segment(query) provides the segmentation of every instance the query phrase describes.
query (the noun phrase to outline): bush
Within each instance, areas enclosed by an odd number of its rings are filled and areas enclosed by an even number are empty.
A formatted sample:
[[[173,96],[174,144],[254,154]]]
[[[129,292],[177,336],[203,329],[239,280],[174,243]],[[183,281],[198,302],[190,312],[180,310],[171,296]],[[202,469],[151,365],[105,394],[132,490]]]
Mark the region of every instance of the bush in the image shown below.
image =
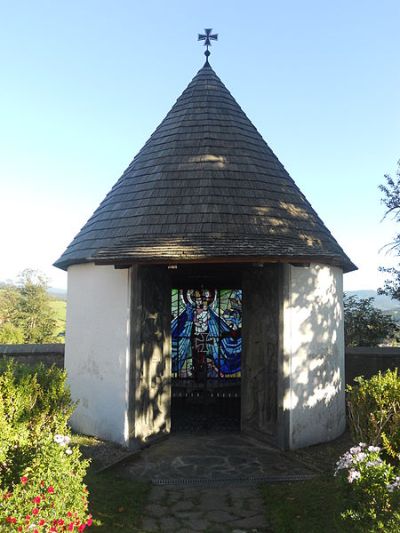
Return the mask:
[[[83,531],[87,525],[91,525],[91,518],[87,511],[87,488],[82,482],[88,465],[87,461],[82,461],[79,449],[70,445],[70,436],[67,422],[74,408],[66,382],[66,373],[56,367],[48,368],[41,365],[33,371],[27,367],[11,363],[0,368],[0,530],[44,532],[61,531]]]
[[[399,333],[399,328],[392,318],[379,309],[375,308],[373,304],[374,298],[358,298],[355,296],[348,296],[344,294],[344,315],[345,345],[353,347],[364,346],[377,346],[383,343],[392,343],[398,340]]]
[[[396,476],[395,469],[391,464],[381,459],[380,455],[381,449],[375,446],[368,446],[361,442],[358,446],[354,446],[340,458],[336,465],[335,475],[338,480],[344,496],[343,500],[346,504],[346,509],[341,515],[344,520],[352,525],[356,531],[366,532],[385,531],[400,531],[400,514],[399,510],[400,500],[400,477]]]
[[[361,377],[355,378],[356,385],[347,387],[348,396],[347,400],[349,425],[352,436],[355,441],[367,442],[375,446],[383,446],[385,452],[394,459],[398,459],[400,448],[400,380],[397,369],[389,370],[384,373],[379,373],[368,380]]]

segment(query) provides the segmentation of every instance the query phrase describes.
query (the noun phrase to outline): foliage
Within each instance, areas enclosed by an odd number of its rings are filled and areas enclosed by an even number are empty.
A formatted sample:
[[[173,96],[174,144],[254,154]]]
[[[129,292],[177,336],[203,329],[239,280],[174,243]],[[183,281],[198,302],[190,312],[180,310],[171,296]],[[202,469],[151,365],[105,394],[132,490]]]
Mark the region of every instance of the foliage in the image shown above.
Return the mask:
[[[394,322],[390,316],[384,314],[381,310],[377,309],[373,306],[373,302],[374,298],[358,298],[355,296],[344,296],[344,314],[345,342],[346,346],[377,346],[387,339],[395,339],[399,333],[398,325]]]
[[[400,223],[400,161],[399,159],[395,179],[386,173],[385,178],[386,184],[378,186],[383,194],[382,201],[387,209],[384,216],[393,215],[395,221]],[[384,283],[384,287],[378,290],[379,293],[388,295],[397,300],[400,300],[400,268],[386,268],[382,267],[378,270],[390,275]],[[400,233],[395,236],[393,240],[388,246],[391,250],[396,252],[399,256],[400,248]]]
[[[271,531],[286,533],[319,533],[324,532],[335,533],[342,533],[346,531],[351,531],[350,527],[342,520],[340,514],[343,509],[341,488],[329,477],[324,476],[301,482],[270,484],[262,485],[262,492],[264,497],[267,519],[271,526]]]
[[[381,448],[360,442],[358,446],[354,446],[341,457],[337,463],[335,474],[342,490],[346,508],[341,516],[353,526],[357,531],[400,531],[400,477],[396,476],[394,467],[380,457]]]
[[[89,473],[86,480],[91,495],[90,504],[90,511],[96,519],[96,524],[99,530],[108,533],[113,533],[117,532],[124,533],[142,531],[139,527],[146,500],[150,490],[150,484],[125,477],[121,477],[113,471],[106,471],[98,474]],[[93,530],[97,530],[96,526]]]
[[[79,448],[71,445],[67,421],[74,408],[66,382],[66,373],[55,367],[47,368],[42,365],[33,371],[27,367],[13,363],[2,365],[0,372],[0,530],[15,531],[31,530],[35,532],[62,531],[81,531],[93,521],[87,512],[87,490],[82,481],[89,463],[82,460]]]
[[[0,292],[0,342],[9,344],[24,343],[47,343],[56,341],[55,334],[57,323],[47,291],[47,279],[37,271],[27,269],[22,272],[17,285],[10,284],[2,288]]]
[[[355,378],[356,385],[347,387],[348,421],[353,440],[367,442],[375,446],[383,446],[387,454],[393,458],[397,457],[400,451],[400,378],[396,369],[388,370],[384,373],[379,372],[368,380],[361,377]]]

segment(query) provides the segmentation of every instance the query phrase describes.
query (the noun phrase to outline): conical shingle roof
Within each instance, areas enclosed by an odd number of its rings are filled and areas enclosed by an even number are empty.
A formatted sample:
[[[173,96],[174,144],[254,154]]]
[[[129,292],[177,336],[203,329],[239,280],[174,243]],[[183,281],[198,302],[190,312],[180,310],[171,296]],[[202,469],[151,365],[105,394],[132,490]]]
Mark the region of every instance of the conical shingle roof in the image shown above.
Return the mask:
[[[347,272],[356,268],[340,247],[282,165],[207,62],[179,98],[171,110],[82,229],[54,265],[64,269],[72,264],[90,262],[107,263],[209,261],[306,261],[315,260],[340,266]]]

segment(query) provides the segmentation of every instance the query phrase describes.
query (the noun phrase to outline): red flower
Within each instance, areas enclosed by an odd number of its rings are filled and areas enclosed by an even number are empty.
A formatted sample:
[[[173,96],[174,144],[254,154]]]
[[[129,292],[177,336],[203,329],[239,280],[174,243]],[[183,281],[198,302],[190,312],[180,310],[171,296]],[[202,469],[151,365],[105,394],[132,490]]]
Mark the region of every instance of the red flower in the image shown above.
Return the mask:
[[[33,533],[38,533],[40,532],[36,529],[34,529]]]
[[[28,481],[28,478],[25,476],[23,476],[20,478],[21,484],[25,485]]]
[[[11,523],[16,523],[16,518],[11,516],[10,516],[6,518],[6,522]]]
[[[25,519],[26,521],[30,521],[31,517],[30,515],[26,515]]]
[[[81,524],[78,528],[78,532],[81,533],[83,532],[86,527],[86,525],[85,524]]]
[[[59,519],[57,523],[59,524],[57,525],[64,525],[64,520],[63,519]]]
[[[22,532],[23,530],[22,526],[19,526],[17,530],[18,532]]]
[[[68,531],[73,531],[74,529],[74,523],[72,522],[70,523],[69,523],[68,527]]]
[[[39,521],[39,525],[41,526],[45,524],[45,520],[44,519],[40,519]]]
[[[39,509],[37,508],[33,508],[32,513],[33,515],[37,515],[39,513]]]
[[[40,504],[41,501],[41,497],[40,496],[36,496],[33,500],[33,503]]]
[[[72,513],[69,511],[68,510],[67,515],[68,517],[72,517]]]
[[[54,493],[54,488],[53,486],[49,486],[47,489],[47,492],[50,493]]]
[[[89,527],[92,525],[93,521],[91,517],[87,520],[86,525]]]

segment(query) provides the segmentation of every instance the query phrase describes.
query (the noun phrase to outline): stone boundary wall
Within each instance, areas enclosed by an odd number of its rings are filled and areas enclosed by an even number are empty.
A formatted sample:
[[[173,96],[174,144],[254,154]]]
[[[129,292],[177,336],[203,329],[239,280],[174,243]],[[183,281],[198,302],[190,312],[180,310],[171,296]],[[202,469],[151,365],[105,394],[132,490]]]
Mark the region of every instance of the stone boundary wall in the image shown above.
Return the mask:
[[[346,383],[351,384],[354,378],[361,375],[367,378],[369,378],[380,370],[382,372],[388,369],[400,368],[400,348],[382,347],[362,347],[352,348],[348,347],[346,350],[345,373],[346,377]]]
[[[29,365],[34,365],[41,362],[50,367],[54,363],[57,367],[64,368],[64,352],[65,344],[17,344],[13,345],[5,344],[0,344],[0,359],[11,358],[19,362]]]
[[[367,378],[377,373],[379,370],[384,371],[388,369],[400,368],[400,348],[380,347],[361,347],[357,348],[346,348],[346,357],[345,366],[346,384],[352,384],[354,377],[362,375]],[[65,344],[50,344],[40,345],[36,344],[10,345],[0,344],[0,358],[11,357],[22,363],[33,365],[42,362],[47,365],[56,364],[59,368],[64,368],[64,354]]]

